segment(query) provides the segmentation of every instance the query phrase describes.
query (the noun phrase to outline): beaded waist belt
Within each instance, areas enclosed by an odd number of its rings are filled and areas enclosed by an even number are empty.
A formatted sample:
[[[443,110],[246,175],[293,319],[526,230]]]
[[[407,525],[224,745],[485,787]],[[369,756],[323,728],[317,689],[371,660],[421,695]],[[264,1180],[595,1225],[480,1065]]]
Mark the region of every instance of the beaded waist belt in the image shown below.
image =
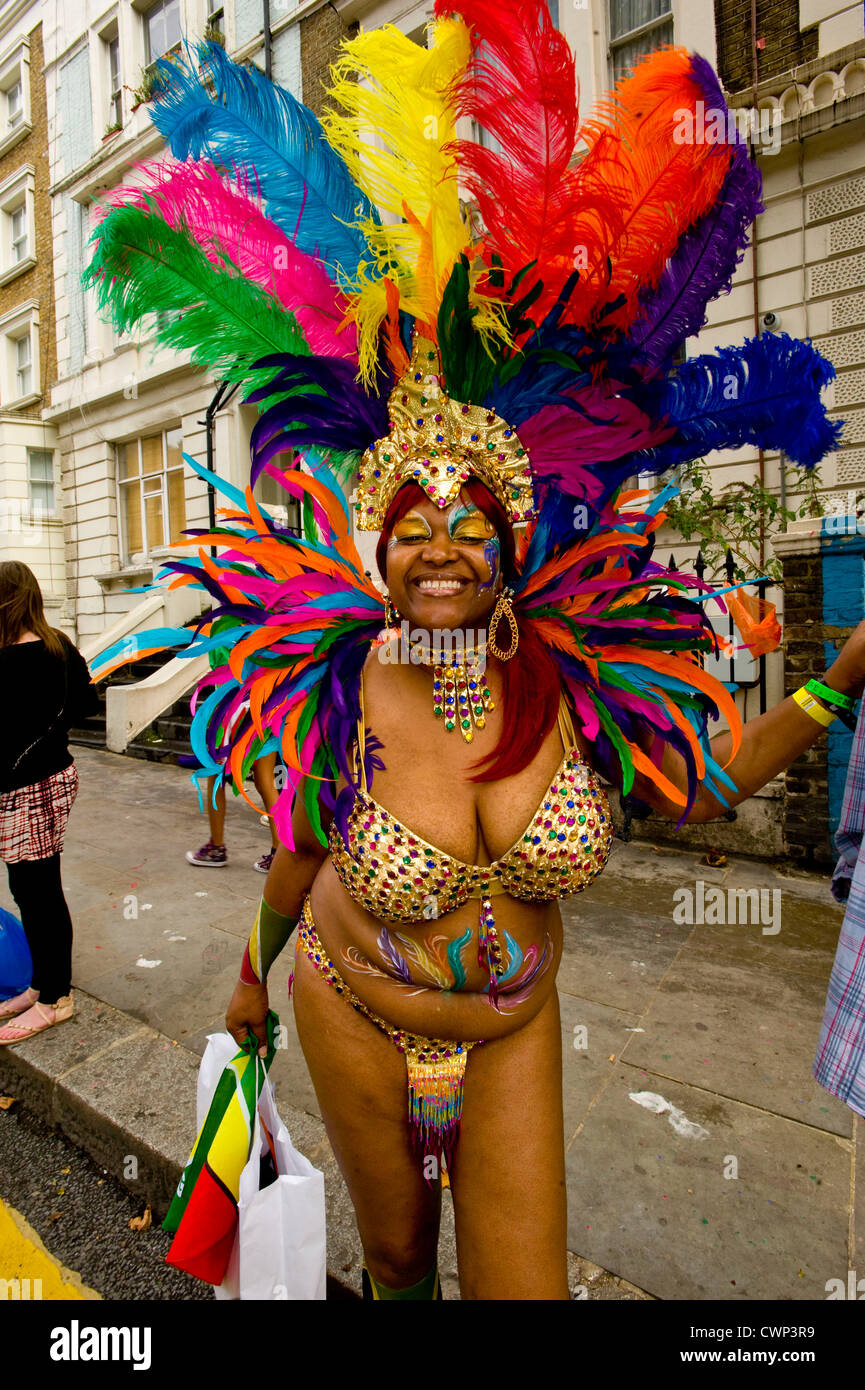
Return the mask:
[[[342,995],[353,1008],[367,1017],[383,1031],[405,1057],[407,1066],[409,1116],[413,1146],[423,1157],[433,1153],[439,1162],[443,1153],[446,1161],[452,1152],[458,1133],[462,1107],[463,1087],[468,1051],[479,1042],[427,1037],[394,1027],[367,1006],[351,989],[327,955],[317,935],[308,896],[304,903],[298,927],[297,943],[319,974]]]

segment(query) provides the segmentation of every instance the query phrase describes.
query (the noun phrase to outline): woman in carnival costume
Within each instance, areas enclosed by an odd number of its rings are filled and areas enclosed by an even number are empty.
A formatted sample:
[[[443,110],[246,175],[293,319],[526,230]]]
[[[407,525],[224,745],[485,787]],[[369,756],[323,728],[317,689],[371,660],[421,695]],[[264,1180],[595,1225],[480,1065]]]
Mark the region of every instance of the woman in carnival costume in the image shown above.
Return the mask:
[[[760,204],[760,179],[743,143],[683,144],[682,111],[726,109],[714,71],[702,58],[672,47],[650,56],[579,126],[572,54],[541,0],[439,0],[428,50],[387,26],[344,42],[323,120],[214,43],[159,66],[162,83],[152,114],[175,160],[146,167],[143,187],[120,189],[102,215],[86,277],[120,328],[161,309],[158,337],[222,378],[243,382],[261,414],[251,436],[251,485],[264,470],[303,506],[303,538],[291,534],[245,493],[187,461],[228,499],[215,530],[188,533],[189,556],[164,565],[172,586],[196,584],[214,600],[190,646],[188,630],[143,633],[140,648],[231,649],[196,689],[192,744],[202,769],[237,788],[261,752],[279,750],[290,775],[274,811],[280,839],[226,1019],[235,1038],[264,1037],[268,970],[296,928],[295,1019],[327,1128],[354,1203],[365,1254],[364,1293],[379,1299],[435,1299],[441,1163],[450,1172],[463,1298],[568,1298],[560,1027],[555,978],[563,943],[558,899],[583,889],[604,869],[613,836],[605,780],[682,824],[710,820],[752,794],[812,744],[865,679],[862,634],[849,641],[816,694],[803,690],[743,728],[728,692],[700,663],[716,646],[697,579],[656,563],[652,544],[674,485],[653,493],[624,489],[634,473],[664,473],[715,448],[779,448],[807,470],[838,442],[819,395],[834,370],[808,343],[770,334],[673,366],[677,348],[704,325],[707,302],[729,287]],[[354,525],[380,533],[376,555],[387,598],[368,579],[352,539],[346,494],[354,485]],[[457,138],[457,119],[483,126],[495,142]],[[709,741],[708,723],[724,716],[728,728]]]

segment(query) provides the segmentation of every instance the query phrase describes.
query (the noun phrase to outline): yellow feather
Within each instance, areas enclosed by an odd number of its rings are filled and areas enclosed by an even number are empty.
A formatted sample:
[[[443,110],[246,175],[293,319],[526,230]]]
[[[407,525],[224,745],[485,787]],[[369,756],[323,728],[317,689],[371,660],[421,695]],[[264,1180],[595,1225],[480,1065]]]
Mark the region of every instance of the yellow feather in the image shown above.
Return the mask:
[[[466,66],[470,55],[470,31],[460,19],[436,22],[433,49],[423,49],[392,26],[362,33],[344,44],[340,58],[331,70],[330,96],[346,114],[330,109],[321,118],[327,140],[344,158],[350,174],[384,215],[382,226],[364,218],[359,223],[375,258],[361,268],[354,286],[354,313],[359,331],[361,377],[369,381],[378,346],[378,331],[385,313],[384,290],[377,283],[386,272],[399,288],[400,308],[434,328],[441,298],[457,256],[469,245],[470,236],[460,211],[457,166],[454,153],[455,117],[451,93],[453,81]]]

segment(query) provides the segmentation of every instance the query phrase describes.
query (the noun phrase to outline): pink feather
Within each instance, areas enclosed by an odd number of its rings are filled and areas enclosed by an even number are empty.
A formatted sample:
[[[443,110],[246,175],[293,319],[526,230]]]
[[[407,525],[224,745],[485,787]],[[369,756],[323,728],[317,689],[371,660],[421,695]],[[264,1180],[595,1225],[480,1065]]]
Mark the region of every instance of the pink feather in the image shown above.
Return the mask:
[[[620,458],[637,450],[649,448],[671,436],[676,431],[668,426],[657,426],[636,406],[625,398],[611,394],[617,384],[611,383],[606,388],[597,385],[561,394],[579,404],[585,415],[561,404],[547,405],[519,427],[520,441],[527,450],[536,474],[555,477],[562,491],[594,500],[603,489],[603,482],[592,470],[593,465]]]
[[[214,265],[222,265],[226,254],[246,277],[262,286],[297,318],[313,354],[358,361],[355,324],[349,323],[340,331],[347,303],[321,264],[290,241],[284,232],[264,214],[250,190],[249,179],[239,170],[233,179],[220,175],[211,162],[188,160],[183,163],[166,159],[136,166],[146,180],[141,188],[124,187],[96,209],[97,222],[117,202],[146,207],[144,193],[153,198],[166,222],[176,229],[184,225]]]

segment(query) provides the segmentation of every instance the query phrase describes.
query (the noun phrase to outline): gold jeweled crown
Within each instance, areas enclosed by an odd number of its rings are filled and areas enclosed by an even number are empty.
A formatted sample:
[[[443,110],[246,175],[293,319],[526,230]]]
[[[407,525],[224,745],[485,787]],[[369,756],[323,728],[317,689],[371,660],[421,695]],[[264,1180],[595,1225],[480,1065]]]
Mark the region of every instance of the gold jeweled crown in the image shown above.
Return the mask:
[[[358,530],[381,530],[388,507],[399,487],[413,480],[443,509],[455,500],[463,484],[472,474],[486,484],[502,505],[512,523],[529,521],[534,514],[532,478],[528,456],[513,428],[492,410],[451,399],[442,385],[439,351],[433,342],[416,335],[409,367],[392,392],[389,401],[389,433],[366,450],[360,462],[355,510]]]

